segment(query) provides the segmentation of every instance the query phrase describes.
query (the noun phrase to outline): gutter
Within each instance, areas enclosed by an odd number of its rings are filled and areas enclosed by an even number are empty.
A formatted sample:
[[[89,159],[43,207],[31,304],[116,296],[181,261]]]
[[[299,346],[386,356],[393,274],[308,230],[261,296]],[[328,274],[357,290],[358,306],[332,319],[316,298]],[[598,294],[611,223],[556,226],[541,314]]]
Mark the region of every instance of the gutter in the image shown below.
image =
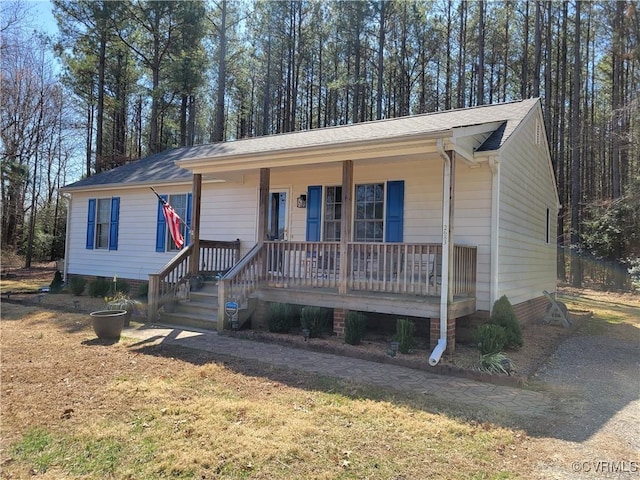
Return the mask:
[[[442,231],[442,260],[440,310],[440,337],[435,348],[429,358],[429,365],[436,366],[447,347],[447,331],[449,296],[449,281],[450,247],[453,236],[452,213],[451,199],[452,193],[452,163],[451,159],[444,149],[444,143],[442,139],[437,139],[437,150],[444,162],[443,185]]]
[[[489,165],[492,175],[491,220],[491,247],[490,251],[491,257],[491,276],[490,301],[491,309],[497,299],[497,295],[499,286],[499,263],[498,259],[499,239],[499,215],[500,193],[500,158],[492,155],[489,159]]]

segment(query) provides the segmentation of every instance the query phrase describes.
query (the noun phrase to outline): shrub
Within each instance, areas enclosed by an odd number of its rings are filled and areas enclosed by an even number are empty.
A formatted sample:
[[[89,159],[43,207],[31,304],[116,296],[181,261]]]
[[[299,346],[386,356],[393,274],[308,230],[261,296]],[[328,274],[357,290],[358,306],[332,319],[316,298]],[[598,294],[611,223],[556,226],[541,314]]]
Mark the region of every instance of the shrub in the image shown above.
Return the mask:
[[[506,333],[505,343],[505,347],[511,348],[515,347],[519,347],[523,345],[522,332],[514,310],[506,295],[504,295],[494,303],[490,323],[504,328]]]
[[[501,373],[510,375],[515,369],[515,365],[507,356],[500,352],[498,353],[490,353],[481,355],[476,367],[479,371],[490,373]]]
[[[364,335],[366,327],[366,317],[363,312],[349,311],[345,318],[345,343],[352,345],[356,345],[360,343]]]
[[[128,294],[130,291],[130,287],[131,289],[129,282],[123,279],[116,279],[115,290],[115,292],[111,292],[114,294],[118,292],[122,293],[123,294]]]
[[[74,296],[81,296],[85,289],[87,282],[86,278],[80,277],[72,277],[69,281],[69,287]]]
[[[396,326],[396,339],[399,343],[398,350],[402,353],[410,353],[410,352],[414,345],[414,339],[415,323],[407,319],[397,319]]]
[[[58,270],[55,271],[54,277],[49,287],[50,289],[50,293],[60,293],[64,285],[61,272]]]
[[[140,284],[138,287],[138,296],[142,298],[146,298],[148,296],[148,292],[149,286],[148,282],[147,282]]]
[[[301,328],[309,330],[309,336],[312,338],[321,336],[327,325],[328,324],[329,310],[325,308],[312,306],[307,306],[302,308],[300,314]]]
[[[268,320],[268,331],[276,333],[286,333],[291,329],[293,322],[293,318],[295,314],[295,311],[291,304],[284,303],[269,303]]]
[[[102,297],[106,296],[109,292],[111,288],[111,282],[104,278],[97,278],[89,283],[88,292],[90,296],[95,297]]]
[[[501,326],[488,323],[479,328],[476,334],[476,339],[479,348],[482,354],[492,354],[497,353],[503,350],[506,344],[506,340],[507,334],[505,328]]]

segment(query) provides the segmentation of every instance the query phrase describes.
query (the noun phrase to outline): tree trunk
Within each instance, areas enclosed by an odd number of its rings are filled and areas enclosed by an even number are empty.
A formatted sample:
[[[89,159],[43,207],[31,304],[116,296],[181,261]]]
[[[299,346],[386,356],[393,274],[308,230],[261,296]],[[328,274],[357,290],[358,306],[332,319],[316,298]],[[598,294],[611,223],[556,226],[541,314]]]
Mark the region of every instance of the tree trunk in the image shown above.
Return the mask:
[[[477,78],[476,101],[477,105],[484,105],[484,71],[485,41],[485,4],[484,0],[478,2],[479,14],[478,31],[478,67]]]
[[[382,119],[383,82],[384,51],[385,37],[385,20],[387,0],[382,0],[378,2],[379,19],[378,40],[377,65],[377,81],[376,104],[376,119]]]
[[[106,53],[106,46],[107,42],[106,35],[106,31],[103,31],[100,38],[98,66],[98,86],[97,84],[98,96],[97,103],[96,120],[95,171],[99,173],[104,170],[103,157],[103,141],[104,107],[104,93]]]
[[[580,245],[580,215],[581,193],[581,129],[580,118],[581,78],[580,29],[580,12],[581,2],[577,1],[575,8],[575,23],[573,59],[574,63],[572,77],[571,120],[571,223],[571,243],[574,250]],[[571,260],[571,282],[573,286],[578,288],[582,286],[582,262],[576,253]]]
[[[540,95],[541,60],[542,56],[542,19],[541,0],[535,0],[535,21],[534,44],[534,62],[533,85],[533,97],[539,97]]]

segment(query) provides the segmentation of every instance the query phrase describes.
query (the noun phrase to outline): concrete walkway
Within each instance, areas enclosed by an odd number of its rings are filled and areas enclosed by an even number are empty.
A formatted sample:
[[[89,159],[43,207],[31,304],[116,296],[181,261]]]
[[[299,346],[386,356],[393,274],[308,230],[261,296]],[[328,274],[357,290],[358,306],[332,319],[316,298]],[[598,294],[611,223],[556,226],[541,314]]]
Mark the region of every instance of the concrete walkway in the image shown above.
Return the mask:
[[[153,328],[126,329],[123,336],[141,341],[174,345],[240,358],[332,377],[345,379],[386,388],[409,391],[432,396],[442,401],[471,406],[484,407],[510,414],[522,416],[539,416],[551,413],[553,406],[551,400],[542,393],[518,388],[501,386],[450,376],[440,375],[400,366],[379,363],[331,354],[323,353],[220,335],[214,332],[152,327]]]

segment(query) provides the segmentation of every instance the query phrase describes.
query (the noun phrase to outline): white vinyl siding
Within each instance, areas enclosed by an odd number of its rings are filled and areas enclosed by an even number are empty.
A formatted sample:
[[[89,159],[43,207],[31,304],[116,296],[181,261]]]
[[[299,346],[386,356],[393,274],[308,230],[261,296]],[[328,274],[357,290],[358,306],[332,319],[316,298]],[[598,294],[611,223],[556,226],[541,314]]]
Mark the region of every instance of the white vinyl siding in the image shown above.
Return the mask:
[[[500,177],[499,252],[499,289],[496,298],[506,294],[514,305],[542,295],[543,290],[556,291],[556,233],[557,203],[549,161],[544,142],[537,144],[537,127],[542,121],[535,115],[531,115],[521,127],[517,140],[509,143],[501,155]]]

